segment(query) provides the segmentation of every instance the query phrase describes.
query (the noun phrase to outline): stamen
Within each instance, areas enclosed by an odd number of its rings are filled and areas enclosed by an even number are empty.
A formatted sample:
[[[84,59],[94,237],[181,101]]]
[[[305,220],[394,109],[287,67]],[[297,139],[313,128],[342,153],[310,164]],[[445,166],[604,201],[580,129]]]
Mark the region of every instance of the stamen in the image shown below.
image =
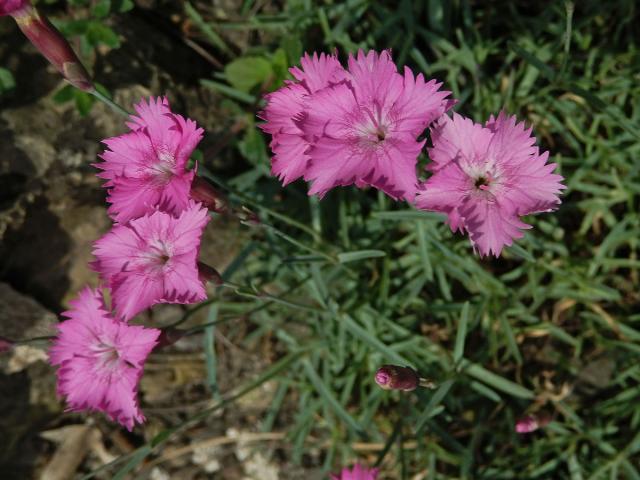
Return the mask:
[[[474,186],[477,188],[485,190],[487,186],[488,188],[488,179],[482,175],[475,180]]]

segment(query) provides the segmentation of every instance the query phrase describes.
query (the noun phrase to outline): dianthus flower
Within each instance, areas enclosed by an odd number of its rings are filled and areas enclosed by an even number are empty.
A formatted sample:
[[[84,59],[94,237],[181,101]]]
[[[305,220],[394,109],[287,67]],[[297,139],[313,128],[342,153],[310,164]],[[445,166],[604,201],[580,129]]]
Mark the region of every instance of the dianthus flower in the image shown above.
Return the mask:
[[[330,188],[355,184],[360,187],[369,185],[380,189],[392,197],[413,200],[417,187],[416,163],[425,141],[417,141],[426,127],[454,103],[445,99],[449,93],[438,89],[442,85],[433,80],[426,83],[421,73],[416,78],[409,68],[405,67],[403,76],[399,73],[388,51],[380,53],[359,51],[356,57],[350,54],[347,71],[338,68],[337,60],[332,57],[332,75],[325,74],[330,67],[311,69],[306,66],[302,83],[312,84],[315,90],[285,87],[269,97],[269,107],[280,115],[263,115],[267,122],[263,129],[270,133],[289,131],[296,139],[279,141],[276,133],[273,142],[279,149],[273,161],[296,170],[292,180],[302,175],[312,183],[309,194],[323,196]],[[278,129],[278,118],[290,128]]]
[[[421,209],[445,213],[452,230],[468,231],[472,243],[482,256],[491,254],[499,256],[503,247],[524,236],[522,230],[532,228],[519,218],[524,215],[555,210],[560,203],[559,194],[564,187],[562,176],[552,173],[556,167],[556,163],[547,163],[548,152],[540,153],[530,129],[525,129],[524,123],[517,123],[515,117],[500,113],[497,118],[491,117],[483,126],[454,113],[452,119],[445,115],[432,132],[433,148],[428,150],[432,163],[429,167],[434,173],[426,182],[416,198],[416,204]]]
[[[127,124],[133,132],[102,140],[108,148],[99,156],[103,161],[94,165],[103,171],[97,175],[108,181],[104,184],[109,190],[108,200],[111,205],[108,210],[111,217],[119,223],[124,223],[157,209],[177,215],[186,208],[190,199],[189,194],[195,171],[186,169],[187,161],[203,135],[203,130],[193,121],[171,112],[167,98],[150,98],[148,103],[144,100],[134,106],[138,116],[133,115]]]
[[[143,365],[147,357],[156,344],[161,330],[129,325],[113,318],[105,306],[102,292],[86,287],[79,294],[78,298],[70,302],[72,309],[62,314],[69,319],[57,324],[58,334],[49,352],[50,363],[58,367],[57,373],[58,379],[57,388],[59,395],[66,397],[69,411],[101,411],[131,431],[135,423],[143,423],[145,418],[139,407],[137,397],[137,386],[143,371]]]
[[[345,467],[339,475],[331,474],[331,480],[376,480],[378,473],[378,469],[369,469],[358,464],[356,464],[351,471]]]
[[[307,96],[342,80],[346,77],[346,73],[335,56],[322,53],[318,56],[315,52],[312,57],[307,54],[301,58],[301,68],[294,67],[289,70],[296,80],[287,82],[285,86],[276,91],[265,96],[268,106],[258,115],[267,122],[259,126],[264,131],[272,135],[270,146],[274,154],[272,161],[272,174],[277,177],[286,185],[302,177],[306,170],[310,158],[307,152],[309,143],[299,124],[299,120],[304,116],[304,100]]]
[[[209,220],[208,211],[202,205],[192,201],[187,208],[177,217],[158,211],[133,220],[127,224],[116,225],[106,234],[94,243],[94,254],[97,259],[92,265],[112,289],[113,306],[120,318],[127,321],[141,311],[158,303],[176,303],[185,304],[201,301],[206,298],[204,283],[199,277],[197,261],[202,233]]]

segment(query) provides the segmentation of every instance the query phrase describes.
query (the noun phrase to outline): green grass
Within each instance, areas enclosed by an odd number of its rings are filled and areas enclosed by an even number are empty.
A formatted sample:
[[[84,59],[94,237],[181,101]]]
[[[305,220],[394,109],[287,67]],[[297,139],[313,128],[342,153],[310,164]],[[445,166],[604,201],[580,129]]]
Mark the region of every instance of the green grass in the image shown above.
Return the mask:
[[[245,158],[246,167],[240,176],[227,180],[232,200],[259,213],[265,225],[253,226],[251,250],[242,255],[232,281],[256,287],[243,295],[225,294],[216,311],[222,318],[245,308],[253,327],[247,345],[269,334],[277,340],[277,351],[289,364],[276,372],[282,386],[262,427],[288,430],[286,447],[295,461],[309,448],[308,435],[327,446],[324,465],[327,471],[356,460],[353,442],[374,442],[386,445],[380,454],[363,458],[370,465],[377,460],[387,478],[473,478],[640,479],[640,298],[638,246],[640,235],[640,98],[639,11],[634,1],[541,2],[398,1],[350,0],[345,2],[285,1],[283,9],[263,11],[248,0],[244,1],[243,18],[226,21],[215,18],[204,2],[192,2],[187,11],[202,30],[202,41],[228,63],[237,62],[226,73],[255,64],[261,66],[254,82],[236,82],[222,74],[201,81],[236,102],[235,116],[248,119],[248,129],[220,155]],[[294,64],[302,51],[338,49],[341,55],[358,48],[392,48],[396,61],[443,81],[459,101],[455,110],[480,122],[503,108],[532,125],[542,147],[549,150],[568,186],[559,212],[528,218],[535,227],[498,259],[478,259],[465,237],[452,234],[438,215],[416,211],[373,191],[337,188],[320,201],[307,198],[302,182],[283,189],[268,174],[267,138],[257,131],[253,122],[258,95],[282,82],[282,59]],[[412,366],[437,383],[439,388],[404,394],[380,390],[373,381],[374,371],[385,362]],[[515,418],[537,408],[554,418],[546,429],[524,437],[514,433]],[[262,37],[238,56],[224,41],[226,33],[237,30],[258,31]],[[207,351],[210,381],[215,384],[215,351]],[[128,466],[132,469],[150,452],[146,450]],[[294,404],[294,415],[282,408]]]

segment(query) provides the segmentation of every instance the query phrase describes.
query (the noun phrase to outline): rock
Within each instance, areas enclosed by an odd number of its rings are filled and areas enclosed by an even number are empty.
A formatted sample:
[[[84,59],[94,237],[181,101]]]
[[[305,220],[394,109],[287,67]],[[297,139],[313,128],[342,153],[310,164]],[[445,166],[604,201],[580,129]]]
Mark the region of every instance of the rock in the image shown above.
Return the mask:
[[[51,335],[55,333],[56,316],[31,298],[19,293],[6,283],[0,282],[0,336],[15,340]],[[42,354],[33,352],[41,349],[28,345],[22,345],[13,349],[12,354],[8,359],[6,355],[0,356],[0,369],[6,373],[13,373],[20,371],[36,361],[43,360]],[[20,357],[18,360],[13,360],[14,355]],[[8,371],[10,362],[12,364],[10,372]]]
[[[11,440],[0,453],[0,462],[3,466],[3,478],[30,478],[26,472],[33,470],[34,452],[40,451],[43,440],[37,438],[36,432],[55,414],[61,412],[61,406],[56,397],[53,370],[46,362],[45,342],[41,344],[18,345],[9,353],[0,355],[0,427],[3,437]],[[53,335],[57,317],[33,299],[18,292],[6,283],[0,282],[0,335],[13,339],[22,339]]]

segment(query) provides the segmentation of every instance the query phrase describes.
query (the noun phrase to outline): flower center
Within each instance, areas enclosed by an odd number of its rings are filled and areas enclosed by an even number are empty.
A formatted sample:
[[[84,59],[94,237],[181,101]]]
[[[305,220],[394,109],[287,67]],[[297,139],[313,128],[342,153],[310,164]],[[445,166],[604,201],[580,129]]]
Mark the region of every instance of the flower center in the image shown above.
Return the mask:
[[[361,106],[356,116],[357,120],[354,123],[354,131],[358,139],[361,146],[367,148],[377,148],[382,145],[389,136],[390,130],[390,120],[383,110],[381,106],[377,104],[366,106]]]
[[[489,185],[489,179],[484,176],[479,176],[475,181],[474,186],[478,189],[482,189],[482,190],[486,189]]]
[[[150,169],[155,181],[160,185],[164,185],[168,183],[174,175],[175,163],[175,158],[173,154],[165,150],[160,150],[157,154],[157,162],[154,163]]]
[[[93,350],[97,358],[97,367],[101,370],[110,372],[115,370],[119,367],[121,358],[119,352],[115,346],[101,340],[97,345],[93,346]]]
[[[150,242],[149,245],[148,250],[143,254],[144,262],[151,271],[162,271],[167,264],[169,263],[172,257],[172,245],[160,239],[157,239]]]

